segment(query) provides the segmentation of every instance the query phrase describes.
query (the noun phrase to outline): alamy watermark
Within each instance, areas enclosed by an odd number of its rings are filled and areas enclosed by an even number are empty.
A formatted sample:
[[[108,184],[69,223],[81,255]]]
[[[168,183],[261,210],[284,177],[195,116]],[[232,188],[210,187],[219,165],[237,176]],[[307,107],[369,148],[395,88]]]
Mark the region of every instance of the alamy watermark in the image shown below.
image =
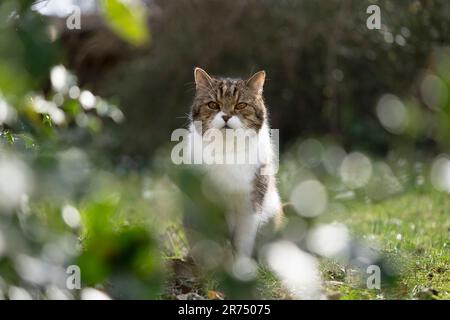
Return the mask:
[[[381,28],[381,8],[377,5],[369,5],[366,10],[366,13],[369,15],[366,21],[366,25],[369,30],[375,30],[373,29],[380,30]],[[74,5],[70,5],[70,13],[66,19],[66,27],[70,30],[81,30],[81,7]]]
[[[369,30],[374,30],[374,29],[378,30],[381,29],[381,11],[379,6],[377,5],[371,5],[367,7],[366,13],[371,15],[367,18],[366,23],[366,25]]]
[[[377,265],[369,265],[366,270],[366,273],[369,274],[366,281],[366,285],[368,289],[377,289],[377,290],[381,289],[381,270],[379,266]]]
[[[66,27],[70,30],[80,30],[81,28],[81,9],[79,6],[73,5],[72,4],[69,16],[66,19]]]
[[[75,265],[71,265],[67,267],[66,272],[68,276],[66,280],[66,288],[69,290],[77,290],[81,289],[81,270],[79,266]]]
[[[177,165],[186,164],[202,164],[211,165],[215,164],[238,165],[262,165],[271,163],[272,174],[278,170],[279,156],[279,129],[262,130],[258,131],[251,129],[237,128],[239,129],[217,129],[213,128],[203,131],[201,122],[196,121],[192,130],[180,128],[173,131],[171,137],[171,141],[178,142],[172,149],[171,156],[172,162]]]

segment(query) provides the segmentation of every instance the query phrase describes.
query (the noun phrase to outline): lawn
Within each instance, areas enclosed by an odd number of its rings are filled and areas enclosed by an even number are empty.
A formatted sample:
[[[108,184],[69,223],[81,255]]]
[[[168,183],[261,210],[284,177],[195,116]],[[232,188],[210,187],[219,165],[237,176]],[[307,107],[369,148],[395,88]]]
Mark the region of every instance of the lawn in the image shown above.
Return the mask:
[[[377,243],[380,251],[388,262],[398,270],[397,276],[394,283],[381,279],[381,289],[368,289],[354,278],[352,267],[330,259],[320,258],[320,267],[327,299],[450,299],[450,275],[449,228],[450,197],[446,194],[433,191],[410,191],[378,203],[363,203],[355,201],[349,202],[344,210],[323,215],[317,222],[337,222],[345,224],[355,239],[369,239],[373,243]],[[223,298],[222,294],[216,287],[213,277],[196,273],[188,263],[180,262],[180,255],[170,258],[176,266],[172,275],[172,281],[177,284],[167,292],[166,298]],[[267,299],[288,299],[292,298],[288,291],[284,289],[267,267],[260,266],[256,286],[260,297]],[[174,229],[178,236],[174,235],[170,237],[173,245],[173,238],[181,239],[180,229]],[[178,253],[187,251],[179,247],[184,245],[180,242],[175,247]]]
[[[394,288],[383,288],[383,283],[381,290],[369,290],[352,286],[348,281],[344,271],[336,273],[336,266],[329,262],[324,262],[324,276],[328,280],[327,289],[335,293],[335,296],[341,299],[364,299],[381,298],[404,299],[450,299],[450,250],[449,246],[450,218],[450,197],[446,194],[434,191],[430,192],[421,192],[415,191],[375,204],[355,204],[350,206],[348,211],[325,218],[336,220],[346,224],[354,234],[375,239],[380,245],[382,252],[399,267],[398,282]],[[344,270],[343,266],[338,266],[338,270]]]

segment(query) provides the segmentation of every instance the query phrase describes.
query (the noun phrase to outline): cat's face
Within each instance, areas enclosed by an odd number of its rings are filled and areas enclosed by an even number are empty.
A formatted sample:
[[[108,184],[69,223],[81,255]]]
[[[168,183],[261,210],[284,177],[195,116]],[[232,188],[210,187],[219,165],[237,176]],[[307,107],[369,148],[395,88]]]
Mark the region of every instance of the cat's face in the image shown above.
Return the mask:
[[[261,128],[266,118],[266,109],[263,99],[262,94],[265,77],[265,71],[258,72],[247,80],[222,78],[214,78],[210,76],[202,69],[196,68],[194,72],[196,85],[196,93],[192,109],[192,121],[201,121],[203,133],[209,129],[251,129],[257,131]]]

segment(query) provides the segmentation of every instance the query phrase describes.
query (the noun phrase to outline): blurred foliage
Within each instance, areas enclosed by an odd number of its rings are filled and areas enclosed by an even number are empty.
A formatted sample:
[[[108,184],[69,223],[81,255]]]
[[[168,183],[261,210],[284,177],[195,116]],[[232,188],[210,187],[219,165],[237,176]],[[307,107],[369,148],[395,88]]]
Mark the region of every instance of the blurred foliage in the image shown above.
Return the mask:
[[[87,203],[87,207],[82,211],[84,228],[83,251],[77,259],[77,264],[83,272],[83,280],[86,284],[93,285],[100,283],[107,283],[107,289],[113,298],[132,298],[136,299],[145,298],[155,298],[159,296],[163,273],[160,253],[156,241],[145,227],[141,225],[124,226],[115,229],[112,225],[114,220],[113,214],[119,209],[116,199],[104,199],[103,201]]]
[[[118,107],[78,86],[77,77],[60,64],[63,60],[60,42],[54,38],[47,20],[30,8],[34,1],[3,1],[0,5],[0,116],[0,298],[19,299],[58,299],[111,297],[116,298],[154,298],[159,296],[164,278],[164,272],[158,243],[150,220],[126,226],[130,208],[121,201],[127,192],[122,185],[97,167],[105,158],[95,149],[96,143],[106,143],[101,137],[102,128],[106,122],[117,123],[123,122],[123,115]],[[141,43],[148,34],[143,12],[136,13],[137,8],[131,9],[119,2],[105,4],[105,18],[114,29],[125,30],[124,37],[134,43]],[[65,285],[70,273],[67,268],[76,264],[81,269],[80,280],[83,288],[95,287],[107,292],[106,296],[99,291],[73,289]],[[137,210],[139,202],[135,202],[133,210]],[[142,213],[150,210],[141,206]],[[100,184],[107,179],[109,184]]]
[[[121,37],[135,45],[141,45],[149,40],[149,34],[147,24],[147,12],[140,1],[132,1],[128,3],[118,0],[101,0],[101,5],[102,11],[106,21],[113,30]]]

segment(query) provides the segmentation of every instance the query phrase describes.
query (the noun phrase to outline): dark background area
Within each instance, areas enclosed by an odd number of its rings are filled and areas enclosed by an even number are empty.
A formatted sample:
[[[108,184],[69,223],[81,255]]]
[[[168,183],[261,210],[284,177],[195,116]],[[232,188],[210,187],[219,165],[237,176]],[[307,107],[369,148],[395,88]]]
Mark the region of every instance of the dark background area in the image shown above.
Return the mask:
[[[82,85],[100,95],[118,102],[125,114],[126,122],[119,127],[111,127],[107,134],[113,137],[105,148],[116,154],[125,154],[147,159],[157,147],[168,142],[173,129],[187,125],[186,118],[194,92],[193,79],[193,68],[198,65],[214,75],[245,77],[260,69],[266,70],[268,77],[265,87],[265,98],[270,109],[272,126],[279,129],[282,149],[300,137],[328,135],[348,148],[358,148],[383,155],[391,145],[392,135],[383,129],[376,118],[374,108],[382,93],[392,93],[401,97],[408,95],[419,96],[415,85],[420,72],[434,64],[430,56],[434,48],[450,43],[449,1],[305,1],[234,1],[166,0],[161,1],[149,1],[151,41],[148,45],[138,48],[124,43],[107,30],[95,16],[83,17],[85,25],[81,31],[66,30],[62,40],[68,67],[75,71]],[[366,8],[373,3],[381,5],[382,30],[369,30],[366,26]],[[432,149],[435,143],[426,136],[412,139],[415,144]]]

